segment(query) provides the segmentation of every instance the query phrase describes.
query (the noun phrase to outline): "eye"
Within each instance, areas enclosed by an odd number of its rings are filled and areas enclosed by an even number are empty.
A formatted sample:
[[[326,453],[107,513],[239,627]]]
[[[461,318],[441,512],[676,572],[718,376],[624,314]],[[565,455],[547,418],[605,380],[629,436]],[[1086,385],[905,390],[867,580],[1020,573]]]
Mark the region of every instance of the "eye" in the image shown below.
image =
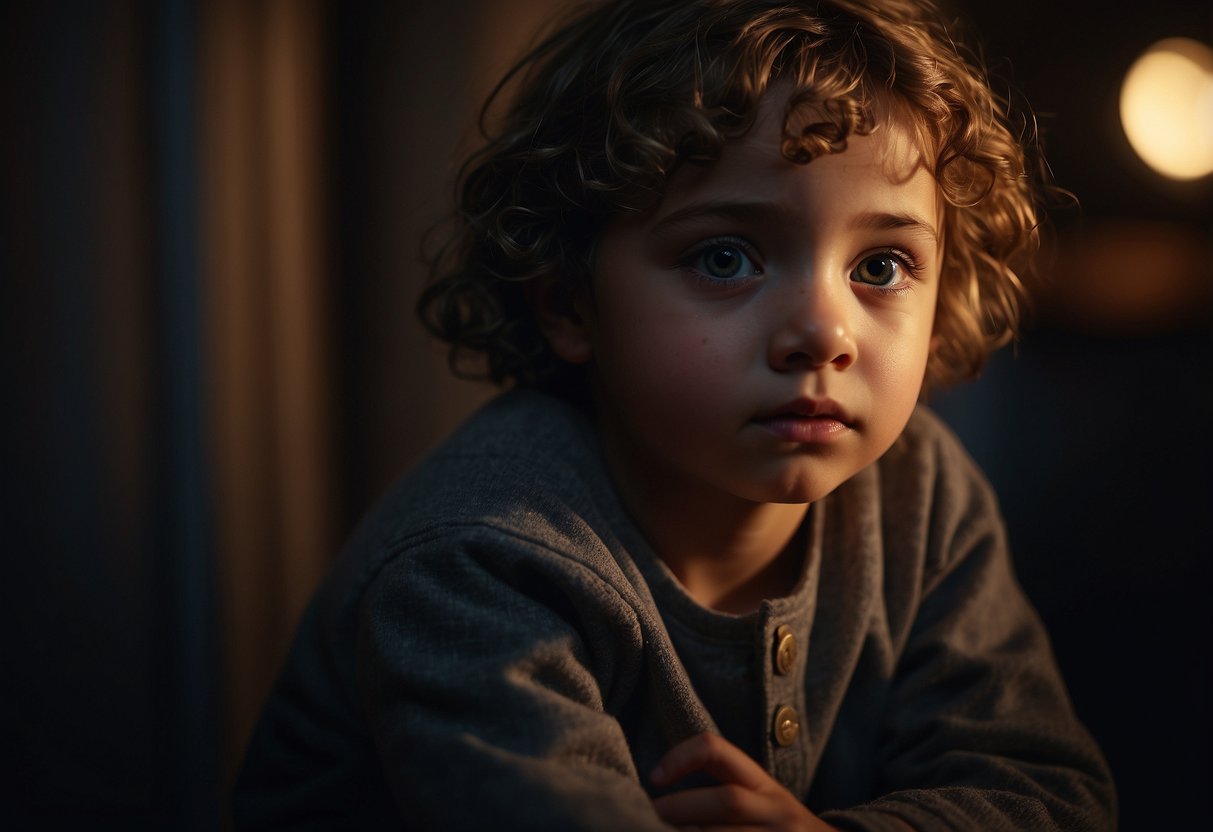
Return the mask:
[[[721,239],[707,241],[688,252],[682,262],[693,271],[712,280],[723,281],[732,281],[762,273],[761,269],[757,266],[748,251],[748,246],[739,240]]]
[[[864,257],[852,272],[850,277],[854,281],[880,288],[891,288],[906,282],[909,278],[918,273],[918,267],[909,255],[893,251],[883,251]]]
[[[886,254],[881,254],[866,257],[852,273],[852,278],[859,282],[877,286],[887,286],[896,282],[898,274],[901,270],[899,262],[892,255]]]

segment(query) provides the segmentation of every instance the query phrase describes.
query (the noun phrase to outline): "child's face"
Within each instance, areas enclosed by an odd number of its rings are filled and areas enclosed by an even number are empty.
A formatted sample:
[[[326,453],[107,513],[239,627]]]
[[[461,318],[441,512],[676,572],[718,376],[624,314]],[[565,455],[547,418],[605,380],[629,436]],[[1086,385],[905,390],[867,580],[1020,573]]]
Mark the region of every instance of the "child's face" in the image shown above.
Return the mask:
[[[884,453],[904,428],[921,390],[930,343],[940,269],[940,212],[937,185],[907,131],[888,118],[871,136],[849,138],[848,150],[796,166],[780,154],[782,100],[768,95],[751,132],[727,144],[720,160],[706,167],[684,165],[672,178],[667,194],[653,211],[609,223],[598,243],[591,301],[583,309],[601,430],[616,476],[641,491],[681,489],[687,497],[709,493],[760,502],[809,502],[819,499]]]

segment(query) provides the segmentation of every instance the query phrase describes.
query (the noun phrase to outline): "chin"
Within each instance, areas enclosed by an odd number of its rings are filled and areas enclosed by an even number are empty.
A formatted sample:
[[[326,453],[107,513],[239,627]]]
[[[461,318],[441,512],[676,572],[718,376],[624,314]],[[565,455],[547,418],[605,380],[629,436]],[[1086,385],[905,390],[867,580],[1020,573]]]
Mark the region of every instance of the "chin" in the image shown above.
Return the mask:
[[[756,493],[750,498],[757,502],[785,504],[806,504],[815,502],[827,496],[846,480],[842,478],[827,478],[819,476],[800,477],[769,484],[764,487],[755,489]]]
[[[837,486],[837,484],[829,488],[798,489],[768,501],[772,503],[789,504],[808,504],[816,502],[829,495]]]

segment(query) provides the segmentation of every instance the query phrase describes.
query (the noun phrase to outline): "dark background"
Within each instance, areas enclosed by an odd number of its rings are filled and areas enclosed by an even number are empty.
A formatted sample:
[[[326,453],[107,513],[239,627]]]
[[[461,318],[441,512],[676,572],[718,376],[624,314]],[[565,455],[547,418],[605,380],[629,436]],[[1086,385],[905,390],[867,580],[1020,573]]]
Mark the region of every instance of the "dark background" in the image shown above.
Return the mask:
[[[448,379],[442,355],[411,320],[412,301],[425,276],[416,259],[419,235],[439,215],[478,100],[555,1],[421,3],[61,2],[0,4],[0,499],[0,748],[6,753],[0,820],[36,820],[40,828],[203,829],[221,825],[223,791],[303,603],[348,531],[377,494],[491,391]],[[1002,498],[1021,579],[1049,626],[1078,712],[1103,746],[1119,782],[1124,829],[1193,825],[1205,816],[1213,735],[1209,723],[1213,264],[1213,179],[1174,184],[1152,174],[1128,147],[1116,119],[1117,86],[1134,57],[1163,36],[1213,40],[1210,4],[1164,0],[1117,13],[1106,2],[974,2],[949,5],[975,22],[998,84],[1032,104],[1056,180],[1079,199],[1057,207],[1035,321],[1015,348],[999,352],[980,382],[931,398],[983,465]]]
[[[1210,613],[1213,428],[1210,298],[1213,293],[1213,180],[1174,184],[1155,175],[1134,155],[1118,125],[1117,96],[1124,70],[1150,43],[1181,35],[1209,44],[1213,38],[1213,4],[1167,2],[1134,7],[1072,0],[1066,2],[968,3],[992,65],[1019,88],[1034,108],[1055,180],[1076,195],[1079,206],[1054,211],[1055,245],[1035,323],[1016,349],[1000,352],[981,381],[936,402],[991,478],[1002,500],[1020,578],[1047,623],[1077,711],[1101,744],[1118,779],[1124,829],[1203,825],[1205,793],[1213,780],[1210,667]]]

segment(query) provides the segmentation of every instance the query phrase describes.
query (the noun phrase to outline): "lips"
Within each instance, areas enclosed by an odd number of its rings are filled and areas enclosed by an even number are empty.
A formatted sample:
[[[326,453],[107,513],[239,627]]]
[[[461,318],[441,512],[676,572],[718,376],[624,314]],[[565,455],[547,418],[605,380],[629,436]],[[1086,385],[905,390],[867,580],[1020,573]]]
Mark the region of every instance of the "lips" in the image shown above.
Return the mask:
[[[816,444],[828,442],[841,437],[854,430],[854,420],[842,406],[830,399],[802,397],[755,417],[754,423],[783,441],[804,444]]]
[[[810,419],[833,420],[841,423],[849,427],[853,425],[853,420],[843,407],[829,398],[818,398],[802,397],[758,416],[754,421],[761,422],[795,419]]]

